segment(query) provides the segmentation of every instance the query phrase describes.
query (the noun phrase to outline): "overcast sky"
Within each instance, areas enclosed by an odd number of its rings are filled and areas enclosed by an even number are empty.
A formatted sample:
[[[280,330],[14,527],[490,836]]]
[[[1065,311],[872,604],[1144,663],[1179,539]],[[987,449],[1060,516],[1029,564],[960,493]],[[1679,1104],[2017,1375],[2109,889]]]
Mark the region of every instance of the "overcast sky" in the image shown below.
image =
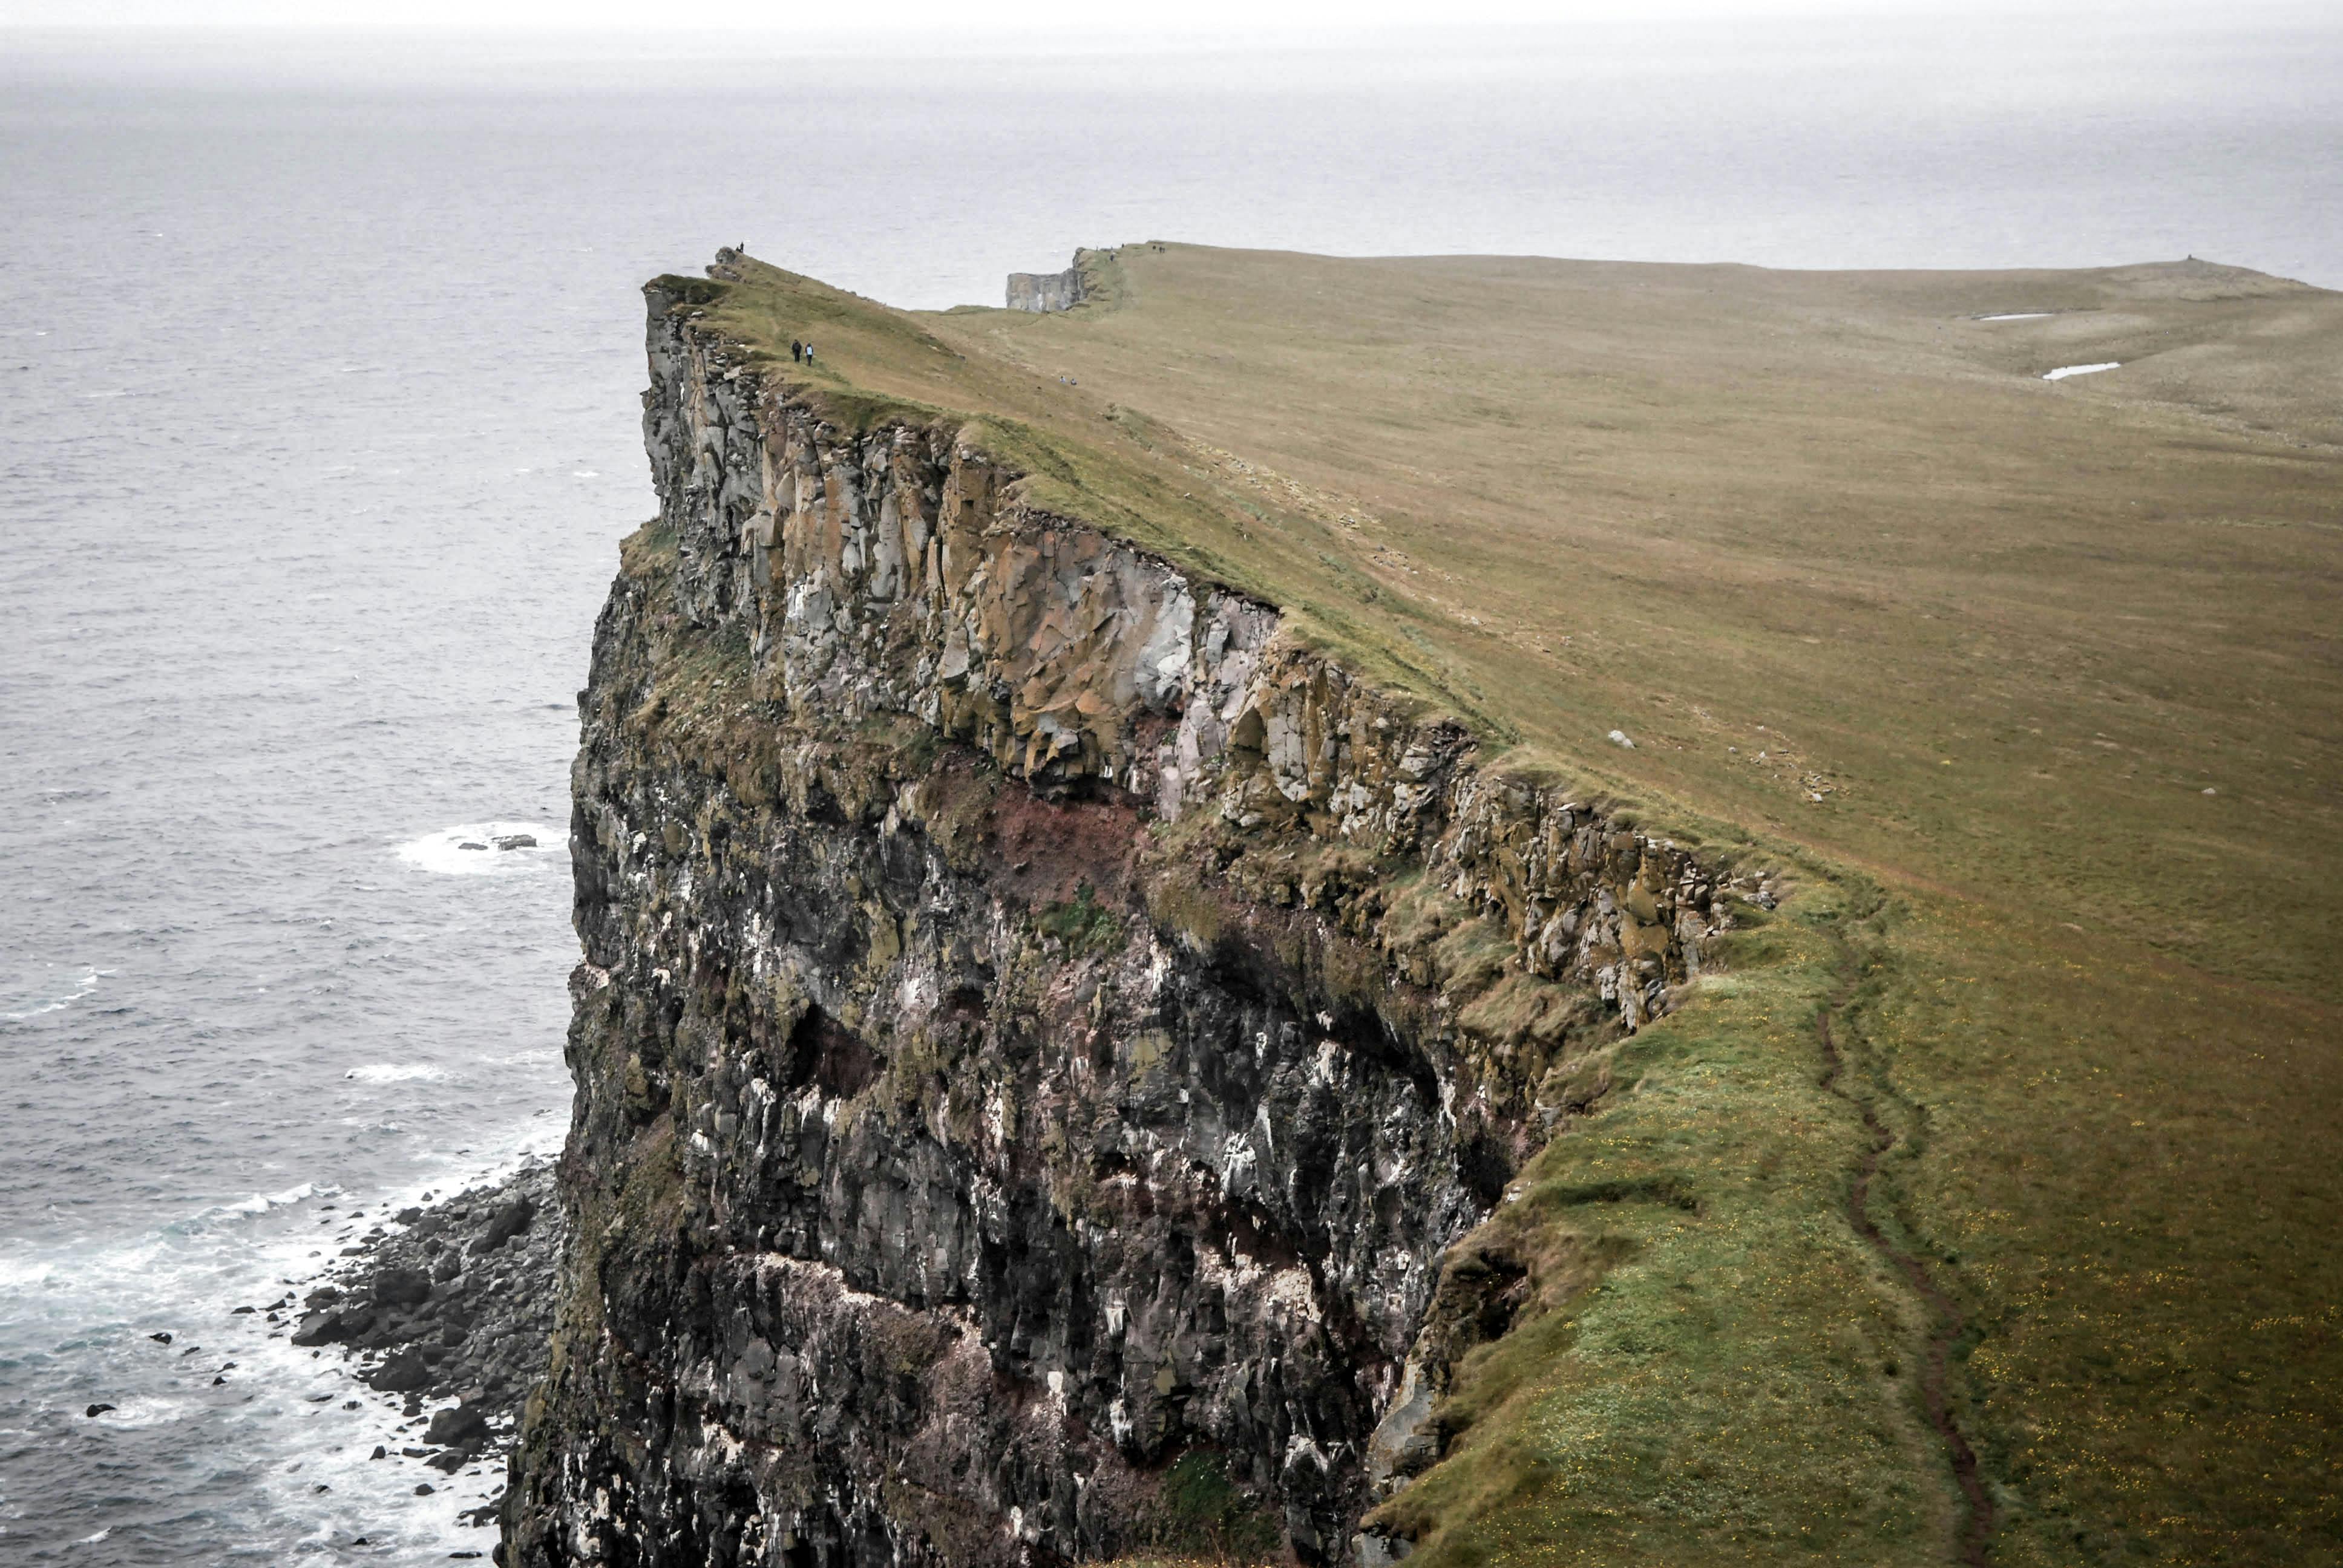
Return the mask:
[[[789,0],[692,0],[670,9],[647,6],[642,0],[0,0],[0,25],[55,27],[106,25],[327,27],[500,28],[565,31],[738,29],[868,34],[1076,32],[1172,34],[1336,33],[1365,28],[1629,19],[1650,16],[1882,15],[1996,12],[2154,14],[2167,20],[2234,20],[2240,11],[2318,15],[2321,8],[2307,0],[1131,0],[1109,5],[1095,0],[1027,0],[989,5],[982,0],[889,0],[859,12]]]

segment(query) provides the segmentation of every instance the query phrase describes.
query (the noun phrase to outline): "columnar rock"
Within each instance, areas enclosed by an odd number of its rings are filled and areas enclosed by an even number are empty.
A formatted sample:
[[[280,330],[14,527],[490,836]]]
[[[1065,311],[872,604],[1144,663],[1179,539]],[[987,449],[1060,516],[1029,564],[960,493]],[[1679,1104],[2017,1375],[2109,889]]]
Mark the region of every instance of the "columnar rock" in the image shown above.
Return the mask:
[[[1023,500],[1021,484],[952,426],[903,415],[849,428],[697,327],[687,303],[653,287],[645,426],[661,510],[631,541],[598,628],[573,790],[579,965],[568,1053],[580,1090],[561,1182],[573,1229],[550,1377],[515,1457],[506,1547],[514,1563],[775,1563],[828,1568],[1093,1559],[1144,1547],[1347,1559],[1362,1510],[1426,1456],[1420,1419],[1456,1336],[1422,1336],[1443,1249],[1489,1209],[1517,1163],[1604,1091],[1605,1045],[1667,1007],[1722,915],[1713,879],[1693,858],[1564,790],[1481,769],[1469,735],[1302,647],[1275,610]]]

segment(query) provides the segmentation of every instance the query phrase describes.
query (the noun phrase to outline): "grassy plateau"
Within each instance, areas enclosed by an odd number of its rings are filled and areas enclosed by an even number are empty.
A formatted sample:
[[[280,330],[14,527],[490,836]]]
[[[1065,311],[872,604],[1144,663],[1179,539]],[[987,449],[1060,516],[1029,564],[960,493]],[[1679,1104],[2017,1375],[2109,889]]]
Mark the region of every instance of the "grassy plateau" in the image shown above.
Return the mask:
[[[1612,1093],[1534,1161],[1474,1245],[1534,1259],[1534,1306],[1466,1361],[1451,1400],[1452,1453],[1383,1511],[1428,1563],[2343,1563],[2343,296],[2202,261],[2059,272],[1833,274],[1505,258],[1344,259],[1147,243],[1082,254],[1092,298],[1070,313],[899,312],[757,263],[732,286],[697,285],[711,320],[853,423],[900,407],[954,411],[1051,505],[1278,603],[1329,650],[1471,725],[1488,760],[1566,770],[1753,864],[1780,867],[1797,891],[1687,1007],[1621,1047]],[[789,367],[789,338],[816,342],[818,369]]]

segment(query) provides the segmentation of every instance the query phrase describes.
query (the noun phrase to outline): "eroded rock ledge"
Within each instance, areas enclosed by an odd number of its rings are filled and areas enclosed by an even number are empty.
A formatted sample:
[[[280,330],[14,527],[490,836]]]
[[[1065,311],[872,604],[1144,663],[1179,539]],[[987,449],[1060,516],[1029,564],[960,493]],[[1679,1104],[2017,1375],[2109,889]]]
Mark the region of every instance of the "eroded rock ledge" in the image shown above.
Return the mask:
[[[1145,1547],[1346,1559],[1363,1508],[1438,1454],[1433,1401],[1485,1315],[1433,1309],[1443,1250],[1488,1210],[1522,1159],[1608,1088],[1609,1043],[1667,1007],[1724,917],[1714,876],[1690,855],[1565,790],[1484,772],[1465,733],[1353,678],[1282,629],[1277,612],[1021,500],[1019,484],[950,426],[898,417],[848,430],[694,326],[689,307],[653,287],[645,423],[661,511],[632,541],[599,625],[573,789],[579,965],[569,1051],[580,1091],[561,1181],[575,1229],[549,1381],[516,1452],[506,1549],[514,1563],[1000,1563],[1101,1558]]]
[[[1008,275],[1005,291],[1006,308],[1035,313],[1069,310],[1088,297],[1079,255],[1074,265],[1062,272],[1047,274],[1014,273]]]

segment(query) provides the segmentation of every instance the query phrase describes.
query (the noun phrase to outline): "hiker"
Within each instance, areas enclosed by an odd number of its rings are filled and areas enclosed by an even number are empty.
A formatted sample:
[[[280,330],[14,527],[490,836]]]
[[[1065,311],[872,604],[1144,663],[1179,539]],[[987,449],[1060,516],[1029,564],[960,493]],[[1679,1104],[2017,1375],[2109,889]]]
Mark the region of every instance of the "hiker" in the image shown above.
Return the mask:
[[[813,347],[809,340],[804,344],[803,348],[804,362],[809,366],[814,361],[814,351]]]
[[[790,346],[793,362],[800,361],[803,357],[803,348],[799,340],[793,338]]]

